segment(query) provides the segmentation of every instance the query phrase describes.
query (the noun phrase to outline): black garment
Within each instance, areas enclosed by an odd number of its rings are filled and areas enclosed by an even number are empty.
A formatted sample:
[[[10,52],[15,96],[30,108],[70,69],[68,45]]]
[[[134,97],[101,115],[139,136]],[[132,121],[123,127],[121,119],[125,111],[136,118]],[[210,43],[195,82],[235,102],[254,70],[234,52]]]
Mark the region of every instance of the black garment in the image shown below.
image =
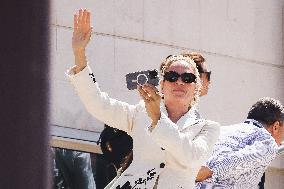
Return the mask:
[[[265,177],[265,173],[264,173],[261,179],[261,182],[258,184],[259,188],[260,189],[264,189]]]
[[[54,164],[54,189],[93,189],[95,188],[95,184],[92,170],[91,163],[90,154],[88,153],[80,152],[76,151],[57,148],[55,148],[54,151],[55,155]]]
[[[105,127],[100,136],[98,143],[101,147],[103,154],[98,154],[92,155],[94,174],[96,186],[96,189],[102,189],[106,186],[116,177],[118,169],[122,168],[122,172],[129,166],[132,161],[133,156],[132,154],[133,142],[132,137],[125,132],[105,125]]]
[[[104,189],[107,184],[109,183],[116,177],[117,173],[116,166],[112,163],[110,162],[106,159],[105,158],[103,154],[91,154],[92,160],[93,170],[96,187],[96,189]]]

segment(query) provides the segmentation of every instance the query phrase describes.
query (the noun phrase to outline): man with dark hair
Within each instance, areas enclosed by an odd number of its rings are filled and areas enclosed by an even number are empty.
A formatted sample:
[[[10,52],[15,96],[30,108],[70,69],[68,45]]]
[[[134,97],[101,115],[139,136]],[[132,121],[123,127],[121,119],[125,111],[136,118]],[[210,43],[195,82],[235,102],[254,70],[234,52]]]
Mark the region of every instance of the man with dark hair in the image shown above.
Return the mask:
[[[196,64],[197,69],[200,75],[200,77],[202,85],[200,93],[200,96],[204,96],[207,95],[209,89],[210,83],[210,81],[211,71],[209,71],[207,65],[205,61],[205,58],[200,53],[196,52],[185,52],[180,54],[183,55],[183,56],[191,58]]]
[[[92,156],[95,181],[96,185],[96,189],[104,189],[115,177],[119,175],[125,170],[126,170],[132,161],[133,157],[132,151],[133,147],[133,141],[132,137],[125,132],[111,127],[105,124],[104,127],[105,127],[100,136],[98,143],[101,147],[103,154],[96,154]]]
[[[284,133],[284,109],[280,102],[272,98],[265,97],[260,99],[251,107],[246,120],[242,123],[221,128],[221,131],[219,139],[214,148],[213,154],[206,163],[206,166],[201,168],[196,179],[198,182],[195,188],[202,189],[220,188],[225,189],[257,189],[262,176],[267,167],[276,156],[278,149],[278,147],[283,139]]]

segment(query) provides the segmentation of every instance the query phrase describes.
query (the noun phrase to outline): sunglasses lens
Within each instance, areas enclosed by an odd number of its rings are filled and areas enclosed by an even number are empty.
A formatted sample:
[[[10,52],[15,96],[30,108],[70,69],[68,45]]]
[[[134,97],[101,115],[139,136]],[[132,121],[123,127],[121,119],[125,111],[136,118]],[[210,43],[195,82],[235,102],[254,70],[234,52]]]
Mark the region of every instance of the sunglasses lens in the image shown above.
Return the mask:
[[[181,76],[183,82],[187,83],[191,83],[196,81],[196,76],[194,74],[190,73],[183,73]]]
[[[196,76],[194,74],[190,73],[184,73],[180,75],[176,72],[172,71],[168,72],[166,72],[164,76],[164,79],[167,81],[172,82],[176,82],[180,76],[182,80],[185,83],[191,83],[196,81]]]
[[[164,76],[164,79],[170,82],[176,82],[178,80],[179,76],[179,74],[175,72],[169,71],[171,72],[166,72]]]

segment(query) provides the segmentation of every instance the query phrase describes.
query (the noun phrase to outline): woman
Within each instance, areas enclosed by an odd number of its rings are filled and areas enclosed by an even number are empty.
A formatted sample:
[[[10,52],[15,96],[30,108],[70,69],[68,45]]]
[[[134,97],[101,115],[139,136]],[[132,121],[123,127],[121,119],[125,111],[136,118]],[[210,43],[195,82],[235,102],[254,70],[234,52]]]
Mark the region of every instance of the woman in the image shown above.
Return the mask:
[[[214,122],[196,118],[194,105],[199,98],[200,80],[197,70],[193,61],[183,56],[170,56],[163,62],[160,69],[163,79],[161,82],[161,92],[163,95],[163,99],[156,88],[148,84],[139,87],[138,90],[143,101],[136,105],[131,105],[111,98],[105,93],[101,91],[87,62],[85,54],[85,49],[90,39],[92,28],[90,25],[90,13],[86,10],[80,10],[79,13],[74,15],[74,30],[72,42],[73,50],[75,57],[75,65],[67,74],[76,91],[89,112],[98,119],[108,125],[127,132],[133,139],[133,162],[129,167],[114,183],[111,188],[154,188],[168,189],[183,188],[189,189],[194,188],[194,182],[198,171],[203,162],[208,158],[212,148],[218,137],[219,133],[219,125]]]

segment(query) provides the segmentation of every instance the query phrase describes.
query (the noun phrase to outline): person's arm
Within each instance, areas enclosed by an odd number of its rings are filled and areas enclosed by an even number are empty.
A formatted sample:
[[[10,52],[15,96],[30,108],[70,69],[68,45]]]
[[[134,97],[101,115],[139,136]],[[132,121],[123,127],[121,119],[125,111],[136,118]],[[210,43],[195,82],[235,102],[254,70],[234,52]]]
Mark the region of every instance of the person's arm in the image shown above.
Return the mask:
[[[74,87],[76,92],[85,106],[89,113],[90,113],[99,120],[108,125],[117,128],[126,132],[130,134],[132,130],[133,124],[133,118],[136,111],[136,107],[120,101],[110,98],[107,93],[103,93],[100,89],[96,81],[95,82],[95,77],[90,67],[88,66],[86,57],[85,52],[86,47],[90,39],[92,28],[90,25],[90,12],[84,10],[80,10],[78,16],[76,13],[74,16],[74,29],[72,41],[72,45],[73,51],[75,58],[75,66],[69,70],[66,74],[71,83]]]
[[[258,132],[250,136],[253,144],[248,145],[248,144],[238,150],[223,152],[211,157],[207,163],[207,167],[213,172],[212,177],[213,181],[235,177],[243,174],[253,169],[260,168],[260,167],[264,168],[268,166],[271,161],[275,158],[277,150],[277,145],[274,140],[269,134],[265,134]],[[256,139],[256,141],[252,141]],[[225,145],[227,144],[222,144]]]
[[[192,125],[191,127],[199,126],[203,125],[203,127],[199,133],[196,136],[192,137],[190,132],[180,132],[176,124],[172,122],[166,115],[162,114],[161,118],[156,126],[151,133],[153,139],[163,148],[171,153],[180,163],[190,167],[191,166],[195,167],[200,166],[207,160],[213,151],[213,147],[217,140],[219,136],[219,124],[215,122],[206,120],[202,121],[196,125]]]
[[[201,166],[201,167],[198,173],[196,178],[196,182],[201,182],[207,179],[212,177],[213,172],[207,167],[205,166]]]

